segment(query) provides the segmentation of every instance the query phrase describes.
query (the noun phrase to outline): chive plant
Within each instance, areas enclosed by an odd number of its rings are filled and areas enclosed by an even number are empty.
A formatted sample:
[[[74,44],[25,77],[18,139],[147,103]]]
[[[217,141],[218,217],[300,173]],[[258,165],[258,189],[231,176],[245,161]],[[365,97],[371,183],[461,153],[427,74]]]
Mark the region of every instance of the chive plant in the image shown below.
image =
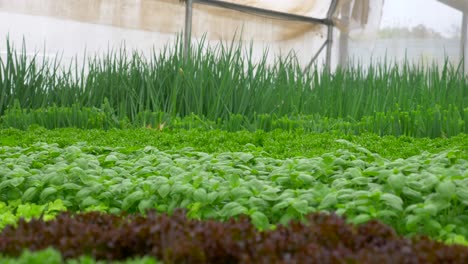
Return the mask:
[[[178,38],[172,47],[166,46],[160,53],[154,50],[149,58],[136,51],[129,51],[124,47],[110,51],[103,56],[96,55],[85,60],[82,68],[78,68],[78,58],[67,68],[62,66],[58,59],[50,61],[44,56],[41,62],[37,56],[28,58],[25,46],[18,52],[9,40],[6,41],[7,58],[0,58],[0,116],[14,107],[15,101],[27,112],[47,107],[101,108],[105,104],[117,120],[126,120],[131,123],[137,120],[141,113],[162,113],[181,118],[193,115],[212,121],[227,120],[246,120],[251,123],[266,115],[291,118],[303,115],[318,115],[325,118],[341,119],[351,122],[358,122],[372,118],[380,120],[382,126],[389,126],[388,119],[397,117],[398,130],[410,129],[421,118],[426,130],[437,129],[444,121],[447,133],[466,132],[468,93],[466,77],[447,62],[440,68],[436,65],[424,66],[407,63],[402,65],[382,63],[372,65],[365,69],[360,65],[337,69],[332,74],[317,67],[308,72],[303,72],[294,53],[279,57],[271,64],[267,63],[268,50],[264,51],[263,58],[255,62],[252,55],[253,48],[235,42],[210,46],[203,40],[192,48],[189,58],[184,59],[182,41]],[[434,120],[431,124],[427,111],[433,111]],[[445,111],[448,117],[436,116]]]

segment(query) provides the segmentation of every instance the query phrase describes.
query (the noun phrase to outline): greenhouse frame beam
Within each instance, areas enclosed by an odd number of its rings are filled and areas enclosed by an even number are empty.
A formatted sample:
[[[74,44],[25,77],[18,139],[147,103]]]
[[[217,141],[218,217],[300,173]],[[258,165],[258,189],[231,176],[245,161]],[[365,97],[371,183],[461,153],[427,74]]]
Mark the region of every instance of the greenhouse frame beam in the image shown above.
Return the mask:
[[[271,10],[255,7],[215,0],[185,0],[186,6],[185,29],[184,52],[184,56],[187,58],[189,54],[190,39],[192,24],[192,20],[193,4],[199,4],[218,7],[248,13],[259,16],[266,16],[279,19],[315,24],[319,24],[327,26],[327,38],[324,44],[313,58],[308,66],[309,68],[326,46],[326,57],[325,68],[329,71],[331,68],[331,62],[333,39],[333,32],[334,28],[333,15],[336,10],[338,4],[338,0],[333,0],[327,13],[326,18],[316,18],[294,14]]]
[[[464,0],[437,0],[440,2],[444,4],[460,11],[463,13],[463,17],[461,27],[460,53],[462,65],[462,69],[465,74],[467,69],[466,67],[468,64],[468,59],[466,55],[468,40],[467,41],[468,27],[468,1]]]
[[[327,20],[332,21],[332,23],[328,25],[327,40],[326,62],[325,68],[326,67],[327,72],[331,70],[331,61],[333,42],[333,35],[334,25],[332,19],[333,15],[335,12],[338,4],[338,0],[332,0],[332,2],[327,14]]]
[[[459,10],[463,12],[468,12],[468,2],[465,1],[467,0],[437,0],[440,2],[455,9]]]
[[[250,13],[254,15],[260,15],[272,17],[280,19],[302,22],[317,24],[328,25],[326,26],[332,25],[333,27],[333,23],[332,19],[328,16],[324,19],[305,16],[294,14],[277,11],[255,7],[238,4],[226,2],[218,0],[193,0],[194,3],[202,4],[207,5],[224,8],[235,10],[237,11]]]

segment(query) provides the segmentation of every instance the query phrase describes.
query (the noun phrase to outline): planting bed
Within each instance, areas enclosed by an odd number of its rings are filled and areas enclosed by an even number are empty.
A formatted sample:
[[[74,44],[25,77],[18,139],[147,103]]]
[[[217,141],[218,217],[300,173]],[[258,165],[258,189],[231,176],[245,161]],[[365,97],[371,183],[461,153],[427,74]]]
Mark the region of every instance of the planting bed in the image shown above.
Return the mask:
[[[317,69],[305,74],[292,57],[280,59],[276,64],[256,63],[242,56],[242,47],[221,47],[217,49],[194,49],[188,60],[183,60],[181,46],[177,43],[175,50],[146,60],[138,54],[112,53],[104,58],[97,57],[89,61],[89,71],[58,70],[48,62],[28,61],[25,51],[18,53],[9,45],[6,62],[0,59],[0,263],[93,263],[100,261],[127,261],[132,263],[259,263],[468,263],[468,88],[466,77],[448,64],[442,68],[405,65],[376,65],[367,69],[357,68],[338,69],[332,74]]]
[[[291,262],[306,263],[334,263],[338,262],[377,263],[462,263],[468,261],[468,249],[462,246],[448,246],[425,238],[408,240],[398,237],[392,229],[374,221],[356,227],[346,224],[344,220],[335,215],[313,214],[306,217],[307,223],[291,222],[289,227],[280,226],[275,231],[259,232],[244,218],[239,220],[222,223],[210,221],[196,221],[187,219],[181,212],[177,211],[170,217],[165,215],[157,216],[152,213],[144,217],[139,216],[123,217],[91,213],[77,215],[61,214],[55,221],[45,222],[33,220],[28,223],[21,221],[16,229],[6,228],[0,237],[0,250],[13,255],[20,255],[20,248],[27,248],[38,250],[53,246],[62,252],[64,258],[78,257],[84,254],[91,254],[97,259],[117,260],[135,256],[150,255],[167,263],[287,263]]]
[[[61,147],[56,144],[39,143],[21,147],[0,147],[0,153],[2,182],[0,186],[0,226],[17,223],[20,217],[30,218],[42,216],[44,220],[51,220],[62,211],[74,212],[97,211],[116,214],[123,211],[133,213],[146,213],[148,209],[154,209],[161,213],[172,213],[178,208],[186,208],[188,218],[202,220],[215,219],[225,221],[233,217],[248,216],[256,228],[264,231],[277,229],[279,223],[287,226],[290,220],[308,220],[307,215],[314,212],[335,212],[346,217],[349,223],[360,224],[376,219],[387,224],[403,236],[425,235],[434,239],[448,243],[467,244],[468,232],[466,228],[468,199],[468,163],[465,150],[452,146],[436,153],[424,153],[403,159],[388,159],[359,146],[344,140],[337,140],[334,144],[335,151],[321,154],[311,158],[302,157],[272,158],[270,154],[252,145],[246,145],[243,152],[219,152],[211,153],[195,151],[189,148],[161,151],[152,146],[138,149],[93,146],[83,143],[75,143]],[[151,253],[145,251],[116,258],[140,256]],[[367,254],[354,252],[352,258],[359,259]],[[12,234],[0,239],[10,246],[14,244],[5,238]],[[78,252],[98,256],[92,250]],[[201,247],[198,242],[194,242],[194,247]],[[23,244],[24,248],[32,248],[27,244]]]

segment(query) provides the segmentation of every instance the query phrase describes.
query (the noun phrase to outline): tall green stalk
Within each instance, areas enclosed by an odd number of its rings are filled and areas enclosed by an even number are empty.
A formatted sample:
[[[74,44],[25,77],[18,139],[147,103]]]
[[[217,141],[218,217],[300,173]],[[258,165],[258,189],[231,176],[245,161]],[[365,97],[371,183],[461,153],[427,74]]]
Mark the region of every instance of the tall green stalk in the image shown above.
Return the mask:
[[[126,120],[133,123],[142,112],[166,113],[173,117],[182,117],[195,115],[215,121],[229,119],[237,115],[252,122],[264,114],[277,116],[318,115],[322,117],[343,119],[352,122],[381,113],[394,113],[401,118],[394,129],[407,129],[411,125],[405,123],[419,118],[407,118],[404,113],[424,112],[430,109],[438,109],[445,113],[450,113],[451,121],[443,121],[454,131],[466,126],[468,99],[468,86],[466,77],[447,61],[440,69],[437,65],[423,66],[407,62],[402,65],[381,63],[364,68],[360,65],[337,69],[333,74],[316,67],[310,72],[303,72],[294,53],[281,57],[277,57],[273,63],[268,62],[268,50],[264,51],[261,60],[255,61],[253,57],[253,47],[233,41],[229,44],[209,45],[204,38],[192,48],[189,58],[184,60],[181,38],[177,38],[174,46],[168,46],[159,52],[154,51],[147,58],[137,51],[129,51],[123,46],[106,54],[85,58],[80,69],[77,57],[68,68],[63,66],[58,59],[50,62],[45,56],[41,62],[38,56],[28,57],[25,46],[18,52],[9,40],[6,41],[7,59],[0,59],[0,115],[12,108],[16,99],[21,108],[27,111],[53,106],[62,107],[101,108],[105,101],[116,120]],[[433,124],[426,123],[426,131],[433,129],[440,132],[439,114],[435,111]]]

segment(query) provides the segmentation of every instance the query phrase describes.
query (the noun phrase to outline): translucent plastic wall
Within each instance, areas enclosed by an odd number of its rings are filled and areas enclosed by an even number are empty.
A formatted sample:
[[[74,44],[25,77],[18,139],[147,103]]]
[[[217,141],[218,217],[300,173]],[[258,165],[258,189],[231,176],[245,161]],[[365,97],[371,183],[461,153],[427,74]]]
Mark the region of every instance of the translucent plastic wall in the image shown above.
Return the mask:
[[[105,53],[111,48],[117,48],[124,42],[127,49],[135,49],[147,54],[153,49],[159,50],[165,46],[174,44],[178,33],[182,33],[184,29],[185,4],[177,0],[12,0],[0,0],[0,33],[4,38],[8,33],[10,38],[18,47],[24,37],[28,52],[45,51],[46,56],[53,57],[57,54],[63,54],[63,61],[70,60],[74,55],[82,56],[86,49],[87,54]],[[203,37],[211,45],[216,45],[221,42],[231,41],[241,34],[247,48],[252,43],[254,58],[260,59],[265,49],[269,49],[268,61],[272,62],[276,56],[295,52],[302,65],[307,65],[326,40],[326,27],[319,24],[290,21],[201,4],[193,4],[193,15],[192,43],[198,43]],[[332,0],[327,1],[291,1],[282,5],[275,1],[226,1],[279,11],[294,13],[299,15],[325,17]],[[0,52],[5,53],[5,40],[0,45]],[[323,61],[325,55],[321,54],[317,61]],[[268,6],[268,2],[277,3]]]
[[[366,32],[354,31],[349,34],[349,57],[352,62],[367,65],[373,62],[383,61],[400,63],[407,61],[414,63],[443,65],[447,61],[456,66],[462,62],[462,29],[463,5],[468,6],[468,0],[390,0],[383,3],[381,21],[377,30],[370,30]],[[444,2],[457,3],[460,10]],[[467,49],[466,42],[463,48]]]
[[[36,52],[54,58],[58,53],[65,64],[75,56],[81,57],[86,50],[88,55],[103,54],[113,48],[119,48],[124,42],[126,48],[148,54],[154,49],[158,51],[167,45],[172,46],[178,34],[183,33],[185,20],[185,2],[177,0],[0,0],[0,47],[0,57],[5,55],[5,37],[9,34],[10,40],[19,48],[24,37],[27,51],[32,54]],[[461,61],[462,12],[441,2],[468,2],[463,0],[339,0],[332,16],[334,24],[332,54],[332,66],[351,62],[365,65],[383,60],[400,62],[407,60],[418,62],[443,64],[446,58],[454,64]],[[286,19],[223,7],[219,3],[236,4],[306,17],[326,20],[334,0],[223,0],[218,2],[218,6],[206,5],[205,1],[193,1],[192,43],[196,43],[204,37],[209,45],[217,45],[220,41],[229,42],[235,38],[241,36],[246,48],[252,43],[254,59],[260,60],[265,49],[269,50],[268,62],[272,62],[278,56],[294,52],[303,68],[318,54],[315,62],[320,65],[325,62],[328,31],[326,23],[299,22],[292,19]]]
[[[205,35],[211,45],[217,45],[220,40],[224,43],[231,42],[235,36],[236,40],[242,39],[245,48],[253,48],[253,56],[255,60],[260,60],[265,53],[263,52],[268,49],[268,61],[273,62],[275,57],[288,55],[290,52],[294,52],[302,66],[306,66],[319,50],[326,38],[326,27],[322,25],[276,19],[238,11],[217,7],[207,6],[200,4],[195,4],[193,18],[193,31],[192,38],[194,43]],[[324,61],[324,54],[320,54],[318,61]]]
[[[178,33],[183,32],[184,18],[184,5],[176,1],[132,0],[118,1],[106,0],[0,0],[0,33],[3,39],[8,34],[10,39],[17,47],[21,45],[24,37],[27,51],[33,53],[39,51],[39,55],[44,54],[52,58],[59,54],[65,64],[75,56],[82,57],[86,50],[87,55],[102,54],[107,53],[111,48],[118,49],[123,43],[127,49],[134,49],[148,55],[153,48],[158,50],[169,44],[173,44]],[[5,52],[5,41],[1,41],[0,46],[0,52]]]

